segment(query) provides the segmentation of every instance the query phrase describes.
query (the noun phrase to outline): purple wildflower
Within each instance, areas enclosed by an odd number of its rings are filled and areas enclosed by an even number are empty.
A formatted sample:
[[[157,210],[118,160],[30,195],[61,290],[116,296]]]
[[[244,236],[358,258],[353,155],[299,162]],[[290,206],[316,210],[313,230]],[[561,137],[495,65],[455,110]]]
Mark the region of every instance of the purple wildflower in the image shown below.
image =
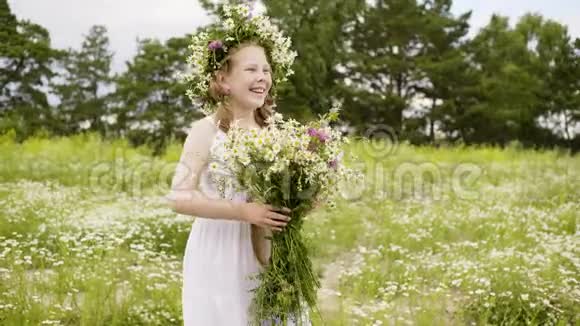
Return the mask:
[[[323,143],[324,143],[331,138],[329,137],[331,136],[327,135],[324,131],[318,131],[318,135],[317,136],[319,140]]]
[[[213,51],[220,49],[223,47],[223,43],[219,40],[214,40],[209,43],[208,48]]]
[[[253,13],[252,13],[254,9],[255,5],[255,0],[248,0],[247,3],[248,1],[249,9],[249,13],[247,19],[251,19],[253,17]]]
[[[331,160],[328,164],[329,167],[335,170],[336,170],[338,165],[338,160],[336,159],[332,159],[334,160]]]
[[[330,139],[330,136],[325,133],[324,131],[315,129],[316,128],[309,128],[307,132],[309,136],[314,137],[316,137],[321,143],[325,143],[326,141]]]

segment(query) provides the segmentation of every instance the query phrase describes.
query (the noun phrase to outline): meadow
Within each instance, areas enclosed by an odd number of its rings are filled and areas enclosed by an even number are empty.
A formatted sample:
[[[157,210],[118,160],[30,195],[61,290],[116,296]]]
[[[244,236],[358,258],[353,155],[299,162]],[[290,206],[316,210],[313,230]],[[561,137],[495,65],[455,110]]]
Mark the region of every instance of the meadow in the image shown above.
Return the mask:
[[[516,145],[502,149],[491,147],[416,147],[403,144],[357,141],[348,148],[359,156],[360,162],[348,162],[364,171],[366,177],[357,184],[344,185],[335,208],[321,208],[308,217],[307,234],[311,244],[315,265],[322,279],[318,312],[312,311],[314,325],[576,325],[580,323],[580,158],[558,150],[525,150]],[[62,138],[33,138],[19,145],[10,135],[0,136],[0,325],[181,325],[181,262],[193,217],[175,214],[164,205],[163,196],[168,188],[182,144],[172,144],[163,156],[153,157],[148,147],[132,148],[124,141],[105,142],[91,134]]]

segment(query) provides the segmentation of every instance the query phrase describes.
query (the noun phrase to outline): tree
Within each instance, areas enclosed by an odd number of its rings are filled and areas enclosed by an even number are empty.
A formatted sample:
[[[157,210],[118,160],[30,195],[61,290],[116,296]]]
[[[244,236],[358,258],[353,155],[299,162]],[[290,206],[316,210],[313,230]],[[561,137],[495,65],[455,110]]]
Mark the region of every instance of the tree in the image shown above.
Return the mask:
[[[573,128],[580,125],[580,38],[567,44],[560,49],[560,53],[555,57],[554,64],[548,76],[545,97],[546,112],[550,115],[554,116],[560,124],[557,127],[560,135],[571,147],[575,137],[580,139],[580,136],[572,133]]]
[[[62,82],[54,85],[55,93],[61,100],[56,112],[56,119],[59,124],[58,129],[65,134],[75,133],[80,130],[79,122],[88,121],[91,130],[96,130],[104,134],[106,126],[101,119],[107,112],[107,94],[112,86],[111,66],[113,55],[109,50],[109,40],[106,27],[97,25],[90,29],[83,42],[79,51],[69,49],[66,57],[63,58],[62,63],[64,70]]]
[[[12,14],[9,6],[7,0],[0,0],[0,44],[7,47],[9,46],[13,36],[16,34],[16,30],[18,21],[17,21],[16,17]]]
[[[19,21],[11,12],[6,0],[0,0],[0,7],[0,42],[0,119],[2,123],[0,130],[4,130],[12,128],[17,129],[19,137],[24,137],[42,126],[46,113],[42,109],[48,107],[46,89],[50,80],[54,75],[52,68],[55,61],[62,56],[62,52],[51,48],[49,32],[41,26],[27,21]]]
[[[346,48],[349,36],[344,28],[355,19],[357,14],[365,7],[364,1],[354,0],[291,1],[281,0],[270,0],[264,2],[266,9],[266,14],[271,17],[292,40],[293,49],[297,51],[298,55],[293,68],[296,73],[290,77],[290,83],[281,92],[279,104],[283,112],[299,119],[309,119],[329,110],[334,100],[343,101],[345,96],[342,81],[346,76],[341,68],[347,64]]]
[[[502,145],[516,139],[525,145],[553,144],[558,142],[549,131],[539,126],[538,119],[555,112],[572,112],[566,108],[573,106],[573,95],[563,94],[574,94],[574,77],[566,77],[568,70],[572,69],[571,76],[575,76],[573,54],[566,28],[558,23],[544,19],[541,15],[529,14],[522,17],[512,29],[506,17],[493,16],[489,24],[474,39],[471,48],[472,64],[481,74],[479,85],[480,102],[469,109],[470,120],[480,124],[466,122],[465,129],[469,131],[465,136],[471,142],[490,142]]]
[[[472,63],[476,70],[480,73],[479,90],[481,101],[470,108],[468,114],[469,120],[465,120],[464,130],[466,130],[464,136],[468,142],[489,142],[502,145],[512,140],[525,141],[534,127],[539,102],[538,95],[543,86],[542,81],[536,74],[533,65],[533,58],[529,52],[526,37],[510,28],[508,18],[494,15],[487,26],[480,31],[471,44]]]
[[[353,27],[348,31],[350,35],[346,68],[346,72],[349,76],[347,83],[343,89],[348,95],[345,104],[345,115],[356,125],[361,126],[366,123],[381,124],[388,124],[400,134],[403,122],[403,111],[408,108],[416,94],[416,88],[419,74],[418,59],[422,54],[424,45],[421,37],[422,25],[424,21],[422,12],[415,0],[399,0],[385,1],[377,0],[365,8],[353,23]]]
[[[172,38],[163,44],[157,40],[148,39],[140,40],[138,44],[138,52],[132,62],[127,62],[127,71],[117,78],[117,89],[114,95],[115,104],[113,112],[118,115],[117,124],[117,132],[122,136],[128,136],[133,143],[138,145],[147,143],[153,146],[156,155],[160,153],[172,138],[184,136],[185,129],[193,119],[201,117],[201,113],[193,109],[189,99],[186,95],[186,86],[178,81],[176,73],[185,71],[187,46],[189,41],[189,35],[181,38]]]
[[[477,82],[477,77],[469,66],[466,50],[467,41],[465,38],[469,30],[469,21],[471,11],[455,17],[451,12],[452,0],[429,0],[422,4],[424,19],[422,38],[424,44],[422,55],[418,59],[418,65],[421,72],[422,82],[414,88],[430,102],[425,116],[428,127],[428,134],[431,142],[435,141],[435,124],[439,121],[440,127],[446,134],[448,138],[455,138],[462,133],[461,129],[456,129],[458,120],[467,106],[474,102],[476,94],[474,88]]]

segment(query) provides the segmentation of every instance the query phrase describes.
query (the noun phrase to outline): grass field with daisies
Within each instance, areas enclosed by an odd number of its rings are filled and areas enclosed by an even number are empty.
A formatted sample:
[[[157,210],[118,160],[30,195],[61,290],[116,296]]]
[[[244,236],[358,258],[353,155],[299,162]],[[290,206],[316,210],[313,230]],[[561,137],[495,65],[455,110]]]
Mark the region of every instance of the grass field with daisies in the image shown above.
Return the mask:
[[[580,321],[580,156],[572,157],[561,151],[531,151],[512,146],[508,148],[433,148],[354,141],[350,148],[362,161],[349,163],[363,170],[365,177],[358,185],[345,185],[336,209],[322,208],[308,217],[307,234],[312,245],[316,268],[322,278],[320,293],[320,314],[312,313],[314,325],[577,325]],[[59,139],[32,139],[18,145],[8,136],[0,136],[0,325],[181,325],[181,266],[184,249],[193,218],[174,214],[163,203],[182,145],[174,143],[162,157],[151,157],[149,148],[132,148],[122,141],[104,143],[91,134]]]

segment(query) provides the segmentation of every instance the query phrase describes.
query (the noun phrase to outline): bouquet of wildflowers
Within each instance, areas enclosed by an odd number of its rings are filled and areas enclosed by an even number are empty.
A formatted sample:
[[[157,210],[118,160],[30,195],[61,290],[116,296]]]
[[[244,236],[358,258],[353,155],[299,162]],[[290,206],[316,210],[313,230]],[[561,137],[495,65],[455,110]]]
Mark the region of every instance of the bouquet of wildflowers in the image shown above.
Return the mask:
[[[302,228],[307,214],[319,203],[325,200],[333,206],[332,198],[341,180],[360,177],[359,173],[342,165],[342,148],[349,140],[338,131],[331,128],[329,123],[338,119],[338,108],[334,108],[328,113],[321,116],[319,120],[303,125],[292,119],[284,121],[281,115],[277,113],[270,118],[268,127],[261,129],[243,129],[234,125],[228,132],[228,138],[225,145],[228,153],[227,160],[236,174],[240,185],[254,201],[292,209],[291,220],[282,232],[274,233],[271,239],[271,253],[270,260],[258,277],[259,285],[255,292],[253,306],[257,322],[267,319],[287,320],[297,315],[302,317],[305,304],[312,308],[316,306],[316,294],[320,285],[318,277],[314,272],[306,243],[302,233]]]

